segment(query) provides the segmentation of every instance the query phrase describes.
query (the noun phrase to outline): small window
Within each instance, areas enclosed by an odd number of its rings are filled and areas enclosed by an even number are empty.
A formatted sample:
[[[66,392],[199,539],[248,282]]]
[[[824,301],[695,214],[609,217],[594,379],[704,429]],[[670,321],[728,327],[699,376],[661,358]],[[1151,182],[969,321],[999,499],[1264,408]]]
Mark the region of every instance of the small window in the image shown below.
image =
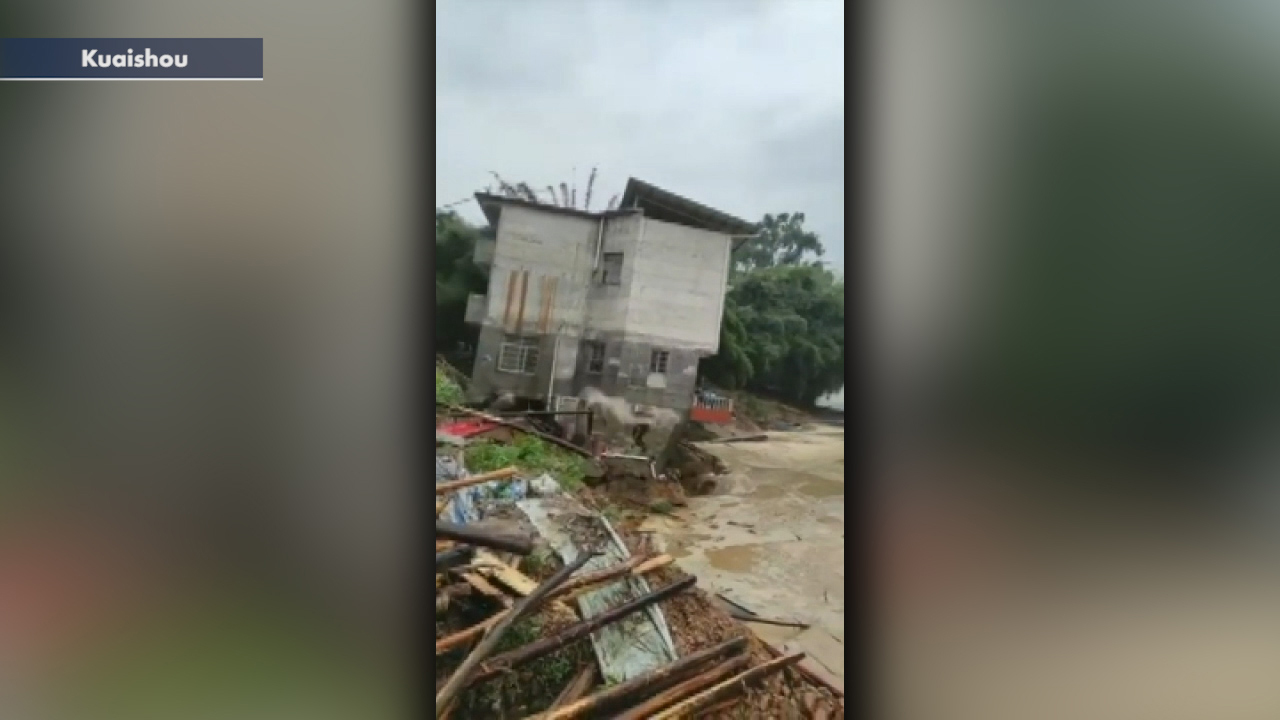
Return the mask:
[[[668,368],[670,352],[666,350],[652,350],[649,369],[649,373],[666,374]]]
[[[601,284],[606,285],[621,285],[623,259],[624,253],[604,253],[602,257],[601,276]]]
[[[514,336],[510,336],[501,344],[498,358],[497,369],[501,372],[530,375],[534,374],[538,363],[539,352],[538,341],[534,338],[526,338]]]
[[[600,374],[603,372],[605,359],[605,343],[596,341],[588,341],[584,343],[584,347],[586,354],[586,372],[592,374]]]

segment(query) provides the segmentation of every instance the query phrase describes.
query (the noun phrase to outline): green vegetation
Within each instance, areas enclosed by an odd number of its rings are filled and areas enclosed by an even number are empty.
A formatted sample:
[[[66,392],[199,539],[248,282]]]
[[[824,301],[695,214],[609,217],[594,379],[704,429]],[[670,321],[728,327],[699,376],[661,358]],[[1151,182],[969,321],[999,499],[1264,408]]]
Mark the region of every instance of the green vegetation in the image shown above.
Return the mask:
[[[819,397],[844,387],[844,283],[821,264],[822,247],[817,235],[805,229],[803,212],[763,216],[761,236],[749,241],[735,253],[732,286],[726,300],[719,354],[701,363],[703,377],[721,388],[761,393],[788,403],[808,407]],[[441,352],[475,341],[476,331],[463,323],[468,294],[485,291],[487,280],[484,269],[470,261],[475,245],[489,232],[468,224],[452,212],[436,212],[436,346]]]
[[[436,401],[440,403],[457,404],[461,403],[463,399],[463,393],[461,387],[444,371],[438,366],[435,372],[435,395]]]
[[[566,491],[574,491],[581,488],[590,466],[587,460],[531,435],[519,433],[511,443],[484,441],[471,444],[466,448],[464,458],[469,471],[478,474],[514,465],[526,472],[536,475],[546,473],[555,478]]]
[[[764,216],[761,236],[747,243],[735,253],[732,286],[726,298],[719,353],[702,364],[702,375],[720,387],[756,392],[803,407],[811,407],[818,398],[844,387],[844,283],[816,259],[823,253],[816,234],[803,229],[804,214]]]
[[[435,222],[435,279],[436,301],[435,334],[437,351],[448,356],[461,344],[474,346],[478,335],[478,329],[465,323],[466,306],[470,293],[486,293],[488,278],[487,271],[473,261],[476,243],[488,237],[487,230],[472,226],[452,212],[437,210]]]
[[[573,678],[579,668],[594,661],[590,644],[585,640],[579,640],[562,649],[518,667],[490,681],[471,686],[459,696],[458,717],[523,717],[546,709]],[[553,629],[544,627],[540,617],[536,616],[514,624],[502,637],[495,652],[497,654],[524,646],[549,634]]]

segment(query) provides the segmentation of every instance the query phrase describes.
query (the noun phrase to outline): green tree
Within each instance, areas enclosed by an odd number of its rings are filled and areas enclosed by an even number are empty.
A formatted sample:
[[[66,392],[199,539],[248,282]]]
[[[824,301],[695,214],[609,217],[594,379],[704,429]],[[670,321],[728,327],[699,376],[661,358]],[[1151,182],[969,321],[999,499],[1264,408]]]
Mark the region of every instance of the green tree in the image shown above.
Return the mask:
[[[460,343],[474,345],[479,329],[465,324],[465,315],[468,298],[472,293],[485,293],[488,281],[487,271],[473,261],[476,243],[485,238],[489,231],[474,227],[451,211],[437,211],[435,226],[435,256],[436,322],[435,335],[438,351],[447,354],[455,350]]]
[[[701,365],[702,376],[723,387],[761,392],[788,402],[809,406],[819,397],[844,387],[844,284],[816,260],[823,252],[817,235],[803,228],[803,213],[786,213],[776,216],[766,215],[761,225],[763,234],[736,251],[734,283],[726,298],[719,352]]]
[[[784,213],[777,215],[766,214],[761,222],[759,235],[747,241],[734,253],[734,267],[737,272],[747,272],[757,269],[806,263],[815,265],[824,252],[817,234],[804,228],[805,213]],[[805,260],[811,254],[815,260]]]

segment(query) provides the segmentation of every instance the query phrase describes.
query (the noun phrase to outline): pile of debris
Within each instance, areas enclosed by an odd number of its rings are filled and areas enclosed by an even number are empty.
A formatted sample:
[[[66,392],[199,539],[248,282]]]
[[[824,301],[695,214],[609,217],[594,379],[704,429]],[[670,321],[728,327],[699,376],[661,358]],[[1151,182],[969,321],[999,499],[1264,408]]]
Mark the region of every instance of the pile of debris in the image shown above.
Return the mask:
[[[465,439],[438,437],[436,471],[436,717],[564,719],[594,717],[649,718],[723,717],[830,718],[843,715],[843,695],[805,667],[803,652],[784,654],[760,641],[696,586],[696,578],[679,571],[649,536],[614,527],[605,516],[566,490],[549,473],[534,477],[514,466],[472,476],[463,462]]]

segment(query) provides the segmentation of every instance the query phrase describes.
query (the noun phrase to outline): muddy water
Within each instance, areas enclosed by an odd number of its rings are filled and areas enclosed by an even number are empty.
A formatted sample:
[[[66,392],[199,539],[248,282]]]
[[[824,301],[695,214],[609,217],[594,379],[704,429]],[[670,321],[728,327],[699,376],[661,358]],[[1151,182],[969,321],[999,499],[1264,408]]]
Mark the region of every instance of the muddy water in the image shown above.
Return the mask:
[[[844,604],[844,438],[842,428],[825,428],[802,431],[771,433],[767,442],[704,445],[704,449],[721,457],[732,472],[722,478],[714,495],[689,499],[691,504],[674,519],[654,519],[649,526],[663,537],[669,550],[685,570],[699,576],[699,585],[765,617],[803,621],[813,627],[803,631],[753,623],[753,630],[773,643],[795,643],[838,678],[843,679]]]

